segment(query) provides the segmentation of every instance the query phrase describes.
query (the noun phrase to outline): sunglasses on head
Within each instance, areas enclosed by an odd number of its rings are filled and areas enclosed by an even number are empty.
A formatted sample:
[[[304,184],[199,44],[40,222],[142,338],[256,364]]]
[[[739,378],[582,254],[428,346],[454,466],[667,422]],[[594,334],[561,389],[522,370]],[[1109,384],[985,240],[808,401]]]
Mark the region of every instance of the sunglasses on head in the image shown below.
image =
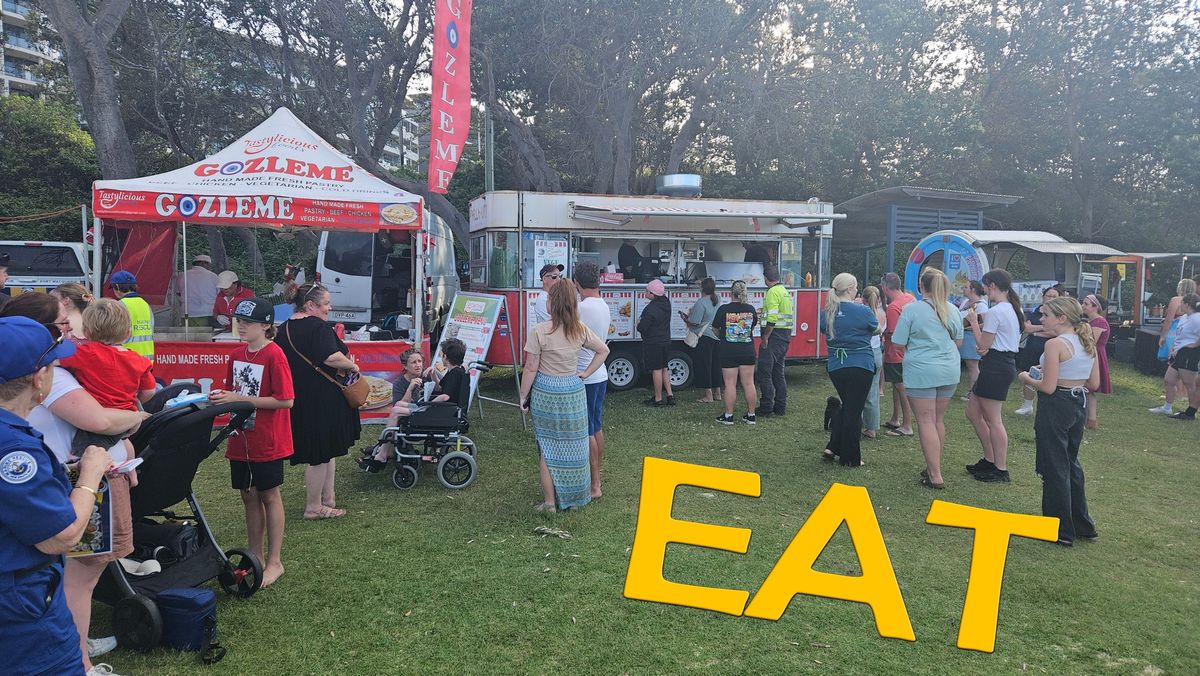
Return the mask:
[[[48,365],[43,363],[48,355],[66,340],[66,335],[54,324],[44,325],[49,330],[54,340],[50,346],[40,355],[35,363],[36,368],[40,369]]]

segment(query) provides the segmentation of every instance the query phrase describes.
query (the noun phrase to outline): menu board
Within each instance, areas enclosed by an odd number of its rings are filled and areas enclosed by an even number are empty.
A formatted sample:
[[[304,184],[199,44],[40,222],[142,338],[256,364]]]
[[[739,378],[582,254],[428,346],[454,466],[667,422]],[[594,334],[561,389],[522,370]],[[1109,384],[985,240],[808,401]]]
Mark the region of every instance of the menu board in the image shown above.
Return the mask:
[[[458,292],[453,300],[450,313],[432,359],[433,365],[438,365],[441,355],[441,342],[453,338],[461,340],[465,345],[464,366],[468,366],[473,362],[484,360],[489,348],[504,301],[504,296],[476,293]],[[470,383],[469,398],[473,398],[481,373],[478,369],[471,368],[469,372]],[[426,384],[426,396],[432,390],[432,382]]]
[[[557,265],[563,265],[565,269],[568,260],[569,244],[566,239],[534,239],[534,269],[540,271],[542,267],[548,264]]]
[[[526,326],[526,336],[530,335],[534,327],[538,322],[535,316],[535,309],[537,301],[545,292],[538,290],[530,290],[526,292],[525,302],[526,304],[525,312]]]
[[[633,290],[624,291],[601,291],[601,297],[609,307],[610,313],[610,331],[608,338],[612,340],[632,340],[636,315],[635,308],[638,292]]]
[[[688,313],[692,307],[703,295],[698,291],[670,292],[669,297],[672,306],[671,319],[671,336],[673,340],[683,340],[687,333],[687,324],[679,314],[680,311]]]

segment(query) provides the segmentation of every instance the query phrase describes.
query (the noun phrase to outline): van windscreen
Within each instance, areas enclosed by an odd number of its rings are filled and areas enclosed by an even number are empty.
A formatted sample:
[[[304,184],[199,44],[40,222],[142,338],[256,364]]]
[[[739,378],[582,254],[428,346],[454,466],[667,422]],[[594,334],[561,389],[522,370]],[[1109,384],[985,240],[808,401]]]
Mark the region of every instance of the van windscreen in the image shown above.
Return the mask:
[[[78,277],[84,274],[74,251],[70,247],[56,246],[27,246],[6,244],[0,246],[0,254],[8,254],[11,259],[8,269],[9,276],[19,277],[26,276],[48,277],[53,276]]]
[[[373,238],[370,233],[342,232],[330,232],[326,244],[324,263],[328,269],[345,274],[359,276],[371,277],[372,268]]]

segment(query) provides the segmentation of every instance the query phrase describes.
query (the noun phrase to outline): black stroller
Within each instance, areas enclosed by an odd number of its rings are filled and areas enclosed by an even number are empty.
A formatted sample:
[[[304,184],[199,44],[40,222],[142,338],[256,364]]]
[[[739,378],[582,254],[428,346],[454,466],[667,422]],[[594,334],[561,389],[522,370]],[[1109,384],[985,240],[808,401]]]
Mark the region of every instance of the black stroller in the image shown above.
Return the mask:
[[[219,404],[193,403],[153,414],[130,439],[143,462],[138,469],[139,481],[130,494],[134,533],[135,557],[159,559],[162,571],[139,576],[127,574],[118,562],[110,562],[96,587],[93,598],[114,607],[112,621],[119,646],[145,651],[159,645],[163,623],[154,599],[166,589],[196,587],[216,577],[224,591],[242,598],[251,596],[260,588],[264,568],[254,555],[243,549],[221,551],[192,491],[192,481],[201,462],[211,455],[229,435],[242,428],[255,409],[249,402]],[[191,513],[179,515],[165,510],[185,500]],[[229,422],[214,432],[214,419],[229,414]]]

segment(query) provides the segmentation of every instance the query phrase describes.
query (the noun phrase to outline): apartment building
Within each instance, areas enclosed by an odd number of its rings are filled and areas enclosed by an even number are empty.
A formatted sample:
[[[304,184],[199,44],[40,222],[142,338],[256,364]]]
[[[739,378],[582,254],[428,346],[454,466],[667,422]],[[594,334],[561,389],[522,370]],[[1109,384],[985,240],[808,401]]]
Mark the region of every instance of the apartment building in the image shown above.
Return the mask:
[[[28,0],[0,0],[0,96],[12,94],[35,96],[39,94],[41,82],[36,72],[38,66],[48,60],[57,60],[57,56],[44,46],[35,43],[31,35],[31,28],[33,7]]]
[[[418,170],[422,160],[421,145],[423,140],[427,143],[427,129],[428,109],[427,102],[424,108],[411,107],[404,110],[402,121],[393,131],[380,159],[380,163],[386,168],[393,171],[404,169]]]

